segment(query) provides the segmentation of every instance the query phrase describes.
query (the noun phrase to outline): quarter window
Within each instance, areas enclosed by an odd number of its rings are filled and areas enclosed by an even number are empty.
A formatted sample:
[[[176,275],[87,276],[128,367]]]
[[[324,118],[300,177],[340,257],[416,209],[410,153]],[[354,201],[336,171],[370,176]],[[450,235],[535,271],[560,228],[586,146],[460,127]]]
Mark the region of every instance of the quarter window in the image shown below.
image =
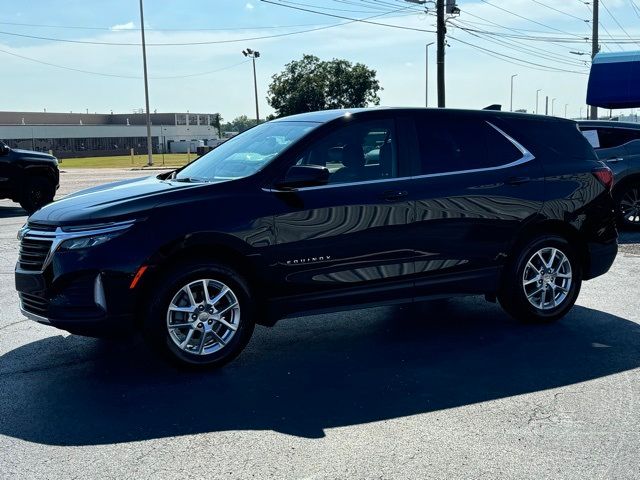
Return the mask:
[[[420,150],[421,174],[447,173],[495,167],[512,163],[522,157],[521,152],[503,135],[483,119],[427,119],[419,119],[416,125]]]
[[[338,129],[312,145],[301,157],[297,163],[299,165],[313,165],[326,166],[330,172],[329,184],[346,183],[397,177],[398,171],[396,142],[392,120],[383,120],[352,124]]]

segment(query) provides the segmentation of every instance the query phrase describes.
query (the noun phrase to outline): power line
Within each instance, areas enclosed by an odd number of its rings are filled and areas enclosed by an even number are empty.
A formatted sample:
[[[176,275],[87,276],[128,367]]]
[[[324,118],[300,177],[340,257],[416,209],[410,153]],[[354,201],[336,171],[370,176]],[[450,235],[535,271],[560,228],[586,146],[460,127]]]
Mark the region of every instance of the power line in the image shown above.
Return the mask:
[[[429,32],[428,30],[418,29],[370,21],[370,19],[377,18],[401,11],[407,8],[402,8],[395,11],[390,11],[361,19],[356,19],[348,17],[321,12],[317,12],[310,10],[305,10],[310,12],[332,17],[344,19],[349,21],[327,25],[315,28],[277,34],[244,38],[211,41],[189,42],[151,43],[147,43],[147,46],[187,46],[219,44],[236,43],[284,37],[301,34],[314,32],[342,26],[357,22],[425,32]],[[96,45],[121,46],[140,46],[140,43],[134,42],[109,42],[69,39],[23,34],[12,32],[0,31],[0,35],[6,35],[41,40],[53,41],[65,43]],[[265,0],[261,0],[267,3],[271,3],[285,7],[303,10],[300,8],[272,2]]]
[[[622,31],[626,34],[629,39],[634,40],[631,36],[620,23],[617,19],[602,0],[600,0],[600,3],[614,21]],[[633,41],[636,43],[640,46],[640,43]]]
[[[589,21],[590,20],[579,17],[578,16],[562,10],[556,8],[541,2],[537,0],[530,0],[533,2],[546,8],[562,14],[571,18],[576,19],[582,22],[589,23]]]
[[[497,9],[505,12],[517,17],[533,23],[544,27],[550,30],[554,30],[555,31],[573,36],[580,36],[580,35],[569,32],[555,28],[545,24],[521,15],[496,5],[492,3],[487,0],[480,0],[484,3],[493,7]]]
[[[67,66],[47,62],[0,49],[0,53],[2,53],[35,63],[57,68],[81,73],[113,78],[134,79],[141,79],[141,76],[125,75],[114,74],[85,70]],[[244,61],[214,70],[207,71],[183,75],[165,76],[149,77],[150,79],[159,80],[185,78],[208,75],[233,68],[248,62],[248,60],[244,60]]]
[[[279,2],[268,0],[260,0],[262,2],[296,10],[303,11],[310,13],[349,20],[352,22],[356,22],[399,29],[413,31],[432,33],[436,33],[435,31],[411,27],[370,21],[367,19],[356,19],[344,16],[332,14],[324,12],[319,12],[315,10],[307,9]],[[398,11],[408,9],[406,7],[398,10]],[[388,12],[389,14],[394,12]]]
[[[525,60],[488,49],[459,39],[450,35],[447,37],[456,41],[494,56],[503,57],[512,61],[508,63],[514,63],[524,67],[532,68],[537,70],[559,72],[571,73],[583,75],[587,75],[587,73],[578,71],[552,67]]]

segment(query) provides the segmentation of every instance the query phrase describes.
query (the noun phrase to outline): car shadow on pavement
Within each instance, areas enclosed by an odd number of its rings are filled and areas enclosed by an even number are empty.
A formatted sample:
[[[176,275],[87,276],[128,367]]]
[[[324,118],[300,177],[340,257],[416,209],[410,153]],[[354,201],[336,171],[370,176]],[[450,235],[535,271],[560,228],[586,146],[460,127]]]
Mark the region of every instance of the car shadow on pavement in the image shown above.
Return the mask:
[[[14,217],[27,216],[27,212],[22,208],[18,206],[0,206],[0,218],[10,218]]]
[[[640,327],[637,323],[599,311],[577,306],[563,321],[552,325],[521,325],[508,319],[497,306],[476,298],[394,307],[383,307],[338,314],[284,320],[272,329],[259,328],[248,349],[236,361],[221,370],[195,373],[176,369],[152,357],[139,339],[120,344],[72,336],[53,336],[22,346],[0,357],[0,434],[48,445],[84,445],[107,444],[229,430],[271,430],[308,438],[322,438],[325,429],[403,417],[575,384],[639,367],[638,343]]]

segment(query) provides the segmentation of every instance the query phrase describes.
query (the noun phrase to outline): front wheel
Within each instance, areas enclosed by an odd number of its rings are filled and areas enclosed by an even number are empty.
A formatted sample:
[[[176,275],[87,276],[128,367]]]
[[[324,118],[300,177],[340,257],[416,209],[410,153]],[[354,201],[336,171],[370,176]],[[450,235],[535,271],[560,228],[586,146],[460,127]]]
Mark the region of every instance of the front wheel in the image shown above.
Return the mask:
[[[582,277],[581,266],[574,250],[564,238],[553,235],[538,236],[523,247],[505,270],[501,290],[498,296],[501,305],[513,317],[524,322],[547,323],[557,320],[565,315],[573,306],[580,292]]]
[[[172,361],[182,366],[215,368],[221,366],[235,358],[245,347],[252,335],[254,328],[253,308],[247,283],[237,272],[225,266],[213,264],[189,263],[170,271],[160,283],[153,294],[144,327],[145,335],[157,349]]]
[[[26,180],[19,202],[22,207],[30,214],[36,211],[45,205],[53,201],[55,193],[55,189],[52,183],[47,178],[35,176]]]

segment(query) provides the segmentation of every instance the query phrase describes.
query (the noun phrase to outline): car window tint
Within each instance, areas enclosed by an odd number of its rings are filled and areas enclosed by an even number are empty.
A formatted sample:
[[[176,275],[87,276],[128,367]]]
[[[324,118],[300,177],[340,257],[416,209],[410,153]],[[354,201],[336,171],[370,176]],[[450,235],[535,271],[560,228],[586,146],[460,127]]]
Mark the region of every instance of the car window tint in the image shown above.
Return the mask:
[[[330,170],[329,184],[356,182],[397,177],[398,168],[396,140],[392,120],[376,121],[357,123],[342,127],[314,143],[299,159],[297,165],[314,165],[325,166]]]
[[[640,130],[621,128],[597,128],[599,141],[599,148],[615,148],[635,140],[640,139]]]
[[[422,174],[442,173],[489,168],[504,165],[520,159],[522,155],[515,146],[487,122],[481,119],[438,119],[420,118],[417,123],[417,132],[420,149],[421,169]]]

